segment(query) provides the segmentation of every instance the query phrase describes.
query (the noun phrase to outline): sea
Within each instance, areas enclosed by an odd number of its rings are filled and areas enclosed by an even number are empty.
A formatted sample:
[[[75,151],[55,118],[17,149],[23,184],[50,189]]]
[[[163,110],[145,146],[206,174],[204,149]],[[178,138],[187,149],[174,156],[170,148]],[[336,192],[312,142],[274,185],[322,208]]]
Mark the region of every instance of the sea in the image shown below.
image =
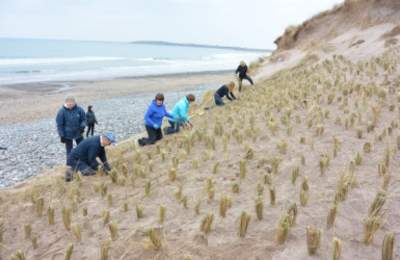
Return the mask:
[[[243,60],[249,63],[261,56],[266,56],[267,52],[248,50],[237,50],[208,47],[199,47],[168,45],[144,43],[112,42],[84,41],[37,39],[22,39],[0,38],[0,85],[55,81],[96,80],[130,77],[202,72],[230,70],[234,71],[239,62]]]

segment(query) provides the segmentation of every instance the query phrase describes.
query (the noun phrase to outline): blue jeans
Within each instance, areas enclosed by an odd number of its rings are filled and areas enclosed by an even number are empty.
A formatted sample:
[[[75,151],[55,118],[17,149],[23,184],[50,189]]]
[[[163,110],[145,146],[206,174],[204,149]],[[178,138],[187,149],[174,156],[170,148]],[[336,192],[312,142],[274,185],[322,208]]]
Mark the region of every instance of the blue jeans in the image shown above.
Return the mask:
[[[164,133],[167,135],[179,132],[180,131],[180,127],[181,123],[175,122],[169,120],[168,123],[169,121],[170,126],[164,129]]]
[[[224,103],[221,97],[216,93],[214,94],[215,104],[218,106],[224,106]]]
[[[66,154],[67,162],[68,164],[68,159],[69,155],[71,152],[73,148],[73,140],[69,139],[67,139],[65,140]],[[83,139],[83,137],[78,137],[80,138],[76,139],[75,140],[76,145],[78,145]]]

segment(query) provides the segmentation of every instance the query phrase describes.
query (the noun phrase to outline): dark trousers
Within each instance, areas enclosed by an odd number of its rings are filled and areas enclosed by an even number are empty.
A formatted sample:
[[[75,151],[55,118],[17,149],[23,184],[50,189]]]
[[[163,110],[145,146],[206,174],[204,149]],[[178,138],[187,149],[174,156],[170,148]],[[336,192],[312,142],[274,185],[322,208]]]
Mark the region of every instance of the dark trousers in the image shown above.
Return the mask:
[[[218,106],[224,106],[224,103],[222,98],[216,93],[214,94],[215,104]]]
[[[89,136],[89,132],[92,137],[94,134],[95,124],[89,124],[88,127],[86,134],[86,138],[87,137]]]
[[[68,163],[68,158],[73,148],[73,140],[71,139],[66,139],[65,142],[66,151],[67,165]],[[80,138],[76,139],[75,140],[77,146],[83,139],[83,137],[78,137]]]
[[[252,79],[247,75],[243,75],[245,76],[240,76],[239,79],[239,92],[241,91],[242,87],[242,82],[244,79],[250,82],[251,85],[254,85],[254,83]]]
[[[67,161],[67,166],[70,166],[73,170],[74,172],[81,171],[81,172],[89,168],[91,168],[87,163],[82,161],[70,158]]]
[[[158,128],[158,129],[145,125],[146,130],[148,134],[148,138],[142,138],[138,140],[138,142],[141,146],[153,144],[162,139],[163,137],[161,129],[162,128]]]
[[[164,133],[167,135],[179,132],[180,130],[180,126],[181,124],[177,122],[169,121],[168,121],[170,125],[169,127],[165,128]]]

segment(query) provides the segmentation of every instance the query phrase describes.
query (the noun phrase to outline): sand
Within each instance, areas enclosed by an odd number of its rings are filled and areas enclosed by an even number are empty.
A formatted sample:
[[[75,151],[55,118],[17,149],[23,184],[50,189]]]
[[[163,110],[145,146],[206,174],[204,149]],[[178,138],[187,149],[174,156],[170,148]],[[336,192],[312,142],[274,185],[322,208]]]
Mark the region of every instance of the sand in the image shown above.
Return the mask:
[[[63,104],[64,98],[67,94],[71,94],[77,97],[79,103],[87,103],[109,98],[123,96],[152,92],[153,93],[166,91],[181,90],[195,86],[219,83],[221,85],[230,80],[234,79],[233,72],[206,72],[204,73],[174,74],[174,75],[111,79],[113,80],[90,81],[60,82],[50,82],[22,84],[4,86],[0,86],[0,120],[1,124],[7,124],[33,121],[47,117],[53,117],[60,106]]]
[[[256,87],[247,86],[237,101],[206,111],[194,110],[194,128],[163,139],[158,145],[141,148],[137,147],[133,138],[110,149],[108,153],[115,172],[110,176],[99,175],[65,184],[62,179],[63,171],[62,167],[12,188],[3,189],[0,193],[0,208],[4,232],[0,256],[8,257],[21,249],[30,259],[63,259],[68,244],[74,244],[73,259],[100,259],[100,247],[106,243],[110,246],[108,259],[276,259],[282,260],[301,259],[332,259],[332,242],[335,237],[342,242],[341,259],[381,259],[383,237],[393,231],[395,239],[393,259],[400,259],[400,203],[399,176],[396,171],[400,166],[400,131],[399,111],[400,45],[385,45],[386,39],[379,37],[396,25],[382,22],[361,28],[348,28],[348,32],[320,40],[319,46],[281,49],[257,68]],[[279,223],[294,202],[297,208],[296,222],[288,229],[288,235],[282,244],[278,244]],[[320,244],[315,255],[310,256],[307,250],[306,229],[310,225],[322,230]],[[81,241],[63,226],[61,207],[72,208],[72,227],[80,226],[82,234]],[[37,212],[38,198],[44,198],[44,210],[49,206],[56,210],[55,225],[49,225],[45,211],[42,217]],[[381,223],[373,233],[369,244],[365,242],[365,222],[372,215]],[[118,237],[112,242],[108,226],[104,221],[107,211],[118,228]],[[32,236],[38,238],[38,248],[32,249],[32,239],[24,239],[24,227],[27,223],[32,225]],[[239,236],[240,219],[243,212],[251,216],[244,237]],[[386,194],[381,209],[371,213],[370,208],[379,193]],[[220,200],[227,195],[231,202],[225,217],[220,215]],[[304,179],[308,179],[308,201],[301,203],[300,195]],[[337,214],[332,226],[327,226],[327,216],[335,202],[337,207]],[[147,234],[153,228],[161,241],[160,249],[155,247]],[[214,218],[208,233],[200,226],[208,214],[213,214]],[[263,204],[263,219],[256,218],[255,203],[258,198]],[[160,224],[159,215],[160,205],[166,208],[165,220]],[[137,218],[136,207],[143,207],[143,218]],[[299,168],[299,177],[292,183],[293,170]],[[246,175],[240,169],[240,160],[246,164]],[[271,190],[275,190],[276,202],[271,204]],[[176,179],[170,174],[171,168],[176,168]],[[353,176],[341,186],[343,177]],[[240,191],[235,193],[232,186],[238,184]],[[89,214],[83,217],[84,208]]]

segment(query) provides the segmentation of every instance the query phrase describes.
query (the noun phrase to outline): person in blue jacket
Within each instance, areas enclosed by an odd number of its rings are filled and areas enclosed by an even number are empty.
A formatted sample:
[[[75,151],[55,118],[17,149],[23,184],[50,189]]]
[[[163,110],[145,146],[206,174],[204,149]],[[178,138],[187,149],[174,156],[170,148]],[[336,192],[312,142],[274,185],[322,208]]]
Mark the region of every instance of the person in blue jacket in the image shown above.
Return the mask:
[[[161,129],[162,122],[164,117],[173,118],[173,116],[169,113],[168,113],[164,104],[164,94],[158,93],[152,102],[147,111],[144,119],[145,123],[145,127],[148,134],[148,138],[142,138],[138,140],[139,145],[143,146],[153,144],[162,139],[163,135]]]
[[[81,142],[78,146],[73,149],[70,154],[67,161],[67,170],[65,176],[65,181],[70,182],[73,178],[73,173],[80,171],[84,176],[88,176],[95,175],[99,165],[97,158],[99,158],[103,164],[103,169],[107,174],[111,169],[107,159],[105,147],[115,143],[116,139],[113,133],[109,132],[103,135],[90,137]]]
[[[66,158],[68,159],[70,153],[73,148],[74,139],[77,145],[83,140],[83,135],[86,125],[86,118],[85,111],[81,107],[76,104],[76,99],[72,96],[67,96],[65,99],[65,104],[59,110],[56,117],[56,122],[58,134],[60,138],[61,143],[64,143],[66,148]]]
[[[195,102],[195,97],[193,94],[189,94],[177,102],[172,111],[171,114],[174,117],[168,120],[170,125],[170,126],[164,129],[165,134],[170,134],[174,133],[179,132],[180,128],[180,126],[187,126],[191,127],[192,125],[190,121],[189,111],[191,103]]]

